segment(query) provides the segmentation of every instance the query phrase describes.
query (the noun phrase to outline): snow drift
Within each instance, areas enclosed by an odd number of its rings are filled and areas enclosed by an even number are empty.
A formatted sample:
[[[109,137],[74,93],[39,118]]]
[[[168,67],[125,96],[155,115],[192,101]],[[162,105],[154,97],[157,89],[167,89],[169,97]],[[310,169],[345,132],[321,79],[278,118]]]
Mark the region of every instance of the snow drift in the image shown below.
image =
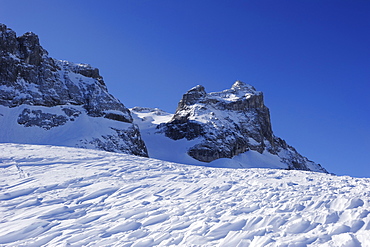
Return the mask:
[[[0,144],[0,246],[206,246],[352,246],[369,246],[370,214],[370,179],[334,176],[329,174],[304,171],[291,171],[275,169],[225,169],[185,165],[128,155],[92,150],[62,147],[13,144]]]

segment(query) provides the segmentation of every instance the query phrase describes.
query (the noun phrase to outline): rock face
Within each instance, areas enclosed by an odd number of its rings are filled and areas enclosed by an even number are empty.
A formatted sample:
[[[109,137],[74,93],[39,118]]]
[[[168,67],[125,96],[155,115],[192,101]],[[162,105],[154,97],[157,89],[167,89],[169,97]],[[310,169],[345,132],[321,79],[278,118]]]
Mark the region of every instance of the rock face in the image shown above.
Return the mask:
[[[158,126],[159,131],[164,133],[168,137],[174,140],[186,139],[189,140],[199,139],[198,143],[188,149],[187,154],[197,160],[203,162],[211,162],[221,158],[231,158],[250,150],[256,151],[261,154],[265,152],[278,156],[281,162],[286,164],[287,169],[311,170],[327,172],[325,169],[299,154],[294,148],[286,144],[284,140],[274,136],[271,125],[269,110],[264,104],[263,96],[262,92],[256,91],[255,88],[240,81],[236,81],[231,88],[220,92],[206,93],[203,86],[196,86],[183,95],[175,113],[171,120]]]
[[[48,52],[40,45],[38,36],[31,32],[17,37],[15,32],[0,23],[0,107],[0,125],[6,124],[3,128],[8,128],[22,129],[13,133],[0,134],[0,142],[22,142],[22,138],[27,141],[28,132],[37,132],[41,137],[33,141],[29,138],[29,142],[37,142],[41,139],[49,144],[47,140],[53,139],[50,135],[55,135],[55,129],[59,129],[66,135],[74,136],[74,140],[68,140],[69,146],[90,147],[110,151],[121,152],[143,156],[147,156],[147,151],[144,143],[128,109],[118,100],[109,94],[105,84],[97,69],[85,64],[76,64],[66,61],[57,60],[48,56]],[[77,123],[81,124],[97,123],[97,121],[102,123],[89,133],[82,135],[68,132],[72,131],[83,132],[78,130],[76,126],[72,127],[71,123]],[[10,119],[10,114],[14,115],[16,112],[17,116],[14,122],[10,123],[4,119]],[[21,137],[16,133],[20,131],[26,136]],[[59,144],[57,140],[53,140],[53,144]]]

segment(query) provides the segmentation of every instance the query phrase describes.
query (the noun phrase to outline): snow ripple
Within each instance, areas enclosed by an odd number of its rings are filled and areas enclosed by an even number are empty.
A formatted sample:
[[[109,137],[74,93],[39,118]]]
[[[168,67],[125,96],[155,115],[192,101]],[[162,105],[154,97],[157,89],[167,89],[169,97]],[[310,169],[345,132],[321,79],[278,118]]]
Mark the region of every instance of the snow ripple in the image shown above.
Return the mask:
[[[343,177],[311,172],[262,169],[224,169],[183,165],[145,158],[83,149],[47,146],[0,144],[0,246],[164,246],[312,246],[370,246],[370,206],[369,191],[370,179]]]

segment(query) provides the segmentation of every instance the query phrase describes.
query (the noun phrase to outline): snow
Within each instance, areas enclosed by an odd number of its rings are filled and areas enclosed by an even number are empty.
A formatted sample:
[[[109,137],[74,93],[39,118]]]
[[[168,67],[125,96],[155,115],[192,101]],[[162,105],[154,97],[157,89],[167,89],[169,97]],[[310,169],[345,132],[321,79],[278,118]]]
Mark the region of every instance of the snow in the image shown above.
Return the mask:
[[[161,123],[167,122],[172,118],[173,114],[167,113],[163,111],[158,109],[147,108],[143,108],[135,107],[137,108],[130,109],[134,120],[134,123],[138,125],[140,129],[141,136],[145,143],[147,148],[149,157],[173,162],[181,162],[185,164],[203,164],[187,155],[187,149],[193,145],[199,143],[199,140],[193,140],[189,141],[185,139],[175,141],[158,132],[157,126]]]
[[[89,141],[94,137],[100,137],[104,135],[114,135],[115,131],[111,128],[122,129],[128,128],[132,124],[112,120],[105,118],[98,118],[87,116],[85,109],[81,106],[73,106],[74,109],[81,112],[80,116],[74,119],[74,121],[68,121],[63,125],[49,129],[45,129],[38,126],[25,127],[22,125],[17,124],[17,120],[22,111],[27,108],[33,110],[40,110],[44,113],[47,113],[66,116],[62,109],[69,106],[58,106],[50,107],[21,105],[21,106],[10,108],[4,106],[0,106],[0,129],[5,130],[0,133],[0,138],[1,142],[21,143],[32,144],[39,144],[68,146],[75,147],[79,145],[83,145],[83,141]]]
[[[238,155],[230,159],[226,158],[219,159],[211,162],[212,167],[236,168],[265,168],[278,169],[282,169],[286,168],[286,164],[283,164],[278,156],[272,154],[267,151],[265,151],[261,154],[256,151],[250,150],[246,152]]]
[[[370,179],[335,176],[321,173],[258,168],[246,169],[234,169],[193,166],[134,156],[93,150],[62,147],[2,143],[0,149],[0,246],[191,246],[369,246],[370,212]]]
[[[145,128],[150,128],[154,126],[152,124],[157,125],[161,123],[170,121],[174,114],[171,114],[163,111],[157,108],[136,107],[131,109],[137,117],[136,119],[137,119],[141,126]]]
[[[220,92],[212,92],[208,94],[208,97],[211,98],[215,99],[218,101],[229,101],[229,102],[241,100],[243,98],[247,98],[247,99],[253,96],[254,95],[259,95],[263,93],[259,91],[258,91],[252,86],[243,82],[239,81],[236,81],[233,85],[231,89],[227,89]]]
[[[87,84],[88,85],[92,85],[96,84],[96,82],[94,78],[90,78],[78,73],[72,71],[78,70],[79,67],[84,68],[93,68],[88,64],[78,64],[64,60],[54,60],[56,64],[60,66],[61,70],[57,71],[59,72],[59,78],[63,78],[68,75],[68,79],[79,88],[85,88]]]

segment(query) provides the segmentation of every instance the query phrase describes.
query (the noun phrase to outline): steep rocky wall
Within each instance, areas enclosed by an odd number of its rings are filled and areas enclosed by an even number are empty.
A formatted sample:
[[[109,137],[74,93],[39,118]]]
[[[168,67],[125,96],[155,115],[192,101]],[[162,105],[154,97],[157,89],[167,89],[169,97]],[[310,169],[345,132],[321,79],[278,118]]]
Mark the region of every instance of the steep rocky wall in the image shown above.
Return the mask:
[[[48,130],[62,126],[86,114],[90,117],[96,118],[100,117],[133,125],[133,120],[129,110],[116,98],[109,94],[105,83],[97,68],[94,68],[87,64],[77,64],[66,61],[57,60],[48,56],[48,52],[41,46],[37,35],[31,32],[26,33],[18,38],[15,32],[0,23],[0,105],[12,108],[27,105],[14,124],[18,124],[27,128],[34,126]],[[103,136],[96,132],[88,141],[84,138],[84,142],[96,143],[95,147],[99,149],[129,153],[143,156],[147,156],[147,152],[136,126],[128,128],[126,126],[121,129],[111,129],[112,134]],[[63,106],[63,114],[46,113],[41,109],[32,109],[36,106],[50,107]],[[84,146],[78,141],[77,146]],[[82,113],[80,106],[84,109]],[[46,136],[50,132],[45,132]]]
[[[266,151],[272,154],[279,156],[282,162],[286,164],[289,169],[309,170],[312,168],[326,172],[323,168],[299,154],[294,148],[286,144],[284,140],[274,136],[271,125],[269,109],[264,105],[263,94],[251,86],[240,81],[236,81],[231,88],[220,92],[206,93],[204,87],[199,85],[191,89],[184,94],[171,121],[162,124],[158,126],[159,131],[163,132],[166,136],[174,140],[185,139],[190,140],[198,139],[199,143],[189,148],[188,155],[201,162],[211,162],[217,159],[224,158],[230,158],[243,153],[249,150],[257,151],[261,154]]]

